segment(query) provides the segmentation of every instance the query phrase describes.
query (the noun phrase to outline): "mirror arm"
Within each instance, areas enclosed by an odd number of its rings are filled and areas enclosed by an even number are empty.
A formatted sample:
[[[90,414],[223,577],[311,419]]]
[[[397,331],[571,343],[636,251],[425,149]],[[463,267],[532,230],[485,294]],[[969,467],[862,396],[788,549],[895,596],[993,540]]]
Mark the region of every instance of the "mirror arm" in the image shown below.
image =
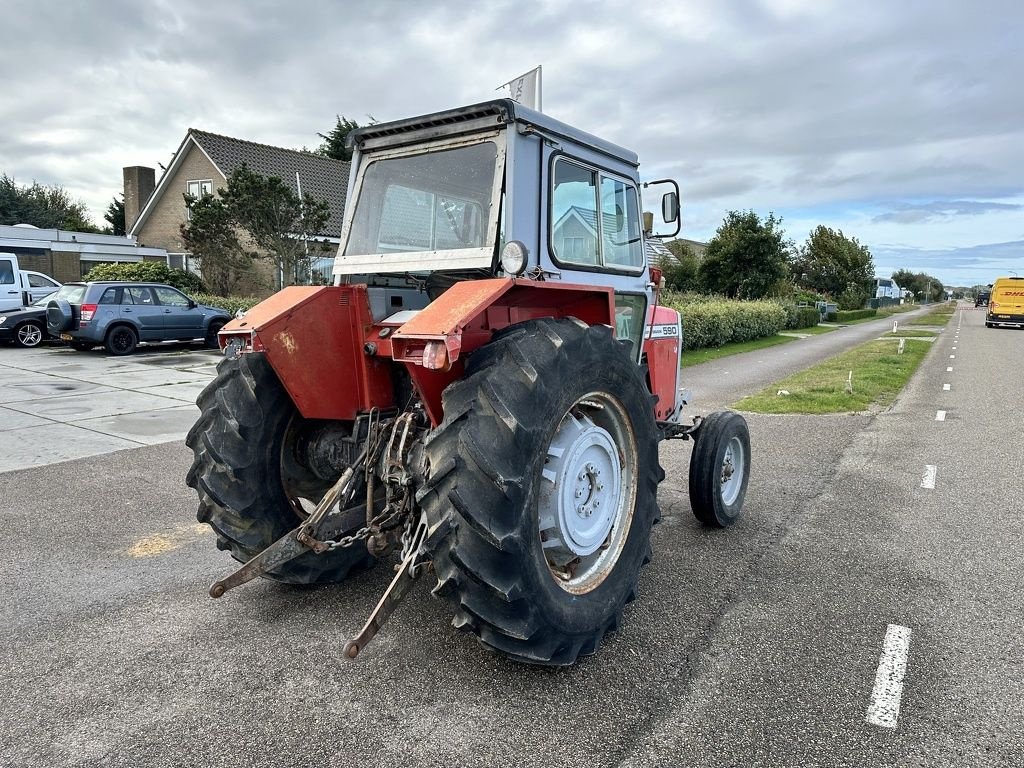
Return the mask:
[[[642,183],[642,188],[646,188],[658,184],[671,184],[675,190],[677,202],[681,200],[679,185],[674,179],[662,179]],[[670,234],[660,234],[651,236],[660,237],[675,238],[681,230],[681,210],[677,212],[676,221],[676,229]]]

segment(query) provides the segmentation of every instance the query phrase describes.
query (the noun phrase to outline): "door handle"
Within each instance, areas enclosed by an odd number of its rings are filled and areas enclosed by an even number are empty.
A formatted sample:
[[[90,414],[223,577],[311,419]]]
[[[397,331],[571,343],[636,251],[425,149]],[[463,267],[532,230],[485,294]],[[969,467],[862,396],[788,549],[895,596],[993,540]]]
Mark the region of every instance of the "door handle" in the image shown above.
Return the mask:
[[[132,310],[129,308],[124,308],[122,311],[125,313],[131,313]]]
[[[170,309],[165,309],[164,312],[165,314],[169,314],[173,311]]]

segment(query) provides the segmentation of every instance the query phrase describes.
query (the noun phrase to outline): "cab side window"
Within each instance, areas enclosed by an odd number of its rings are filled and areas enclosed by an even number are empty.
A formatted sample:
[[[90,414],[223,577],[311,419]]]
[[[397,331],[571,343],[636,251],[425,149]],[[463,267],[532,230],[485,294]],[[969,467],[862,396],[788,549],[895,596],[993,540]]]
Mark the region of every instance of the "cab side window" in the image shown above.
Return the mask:
[[[642,221],[640,215],[636,189],[632,184],[560,156],[554,163],[552,173],[550,243],[553,255],[558,261],[583,266],[636,272],[643,267]]]
[[[111,287],[105,290],[99,299],[98,304],[117,304],[117,288]]]

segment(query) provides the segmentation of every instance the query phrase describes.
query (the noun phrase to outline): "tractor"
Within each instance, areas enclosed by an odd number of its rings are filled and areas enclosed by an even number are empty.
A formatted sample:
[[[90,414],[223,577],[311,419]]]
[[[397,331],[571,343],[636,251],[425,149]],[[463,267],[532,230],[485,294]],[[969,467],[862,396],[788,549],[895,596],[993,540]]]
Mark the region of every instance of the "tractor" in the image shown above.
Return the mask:
[[[665,228],[679,230],[679,191],[672,179],[640,183],[636,153],[504,99],[359,129],[349,135],[353,156],[343,228],[330,286],[288,286],[222,328],[217,341],[224,354],[215,378],[197,399],[202,413],[186,439],[195,456],[186,481],[199,495],[198,519],[214,528],[218,545],[244,565],[209,588],[213,598],[259,576],[299,585],[338,582],[392,556],[396,574],[364,625],[344,646],[345,657],[356,658],[418,578],[428,578],[435,595],[451,603],[454,626],[473,634],[484,646],[519,662],[564,666],[594,652],[636,594],[640,568],[651,559],[651,527],[659,520],[660,440],[694,440],[687,479],[692,511],[707,526],[726,527],[738,519],[751,467],[748,427],[740,414],[724,411],[684,420],[680,370],[683,326],[678,312],[659,304],[661,274],[651,262],[653,216],[641,213],[641,188],[667,184],[660,201]]]

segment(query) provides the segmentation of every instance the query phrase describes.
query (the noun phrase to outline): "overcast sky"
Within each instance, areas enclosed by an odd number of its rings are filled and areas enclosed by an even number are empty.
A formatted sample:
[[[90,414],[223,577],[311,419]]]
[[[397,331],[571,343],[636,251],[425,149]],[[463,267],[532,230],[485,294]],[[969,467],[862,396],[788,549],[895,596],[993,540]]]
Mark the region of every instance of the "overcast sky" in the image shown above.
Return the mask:
[[[436,2],[259,2],[2,0],[0,170],[20,181],[62,185],[88,205],[97,223],[120,185],[124,165],[166,165],[189,126],[279,146],[314,148],[338,115],[386,121],[495,97],[494,87],[542,63],[545,112],[639,152],[643,177],[674,176],[683,188],[684,236],[706,241],[730,208],[780,213],[789,236],[801,242],[818,223],[839,228],[870,246],[880,276],[900,267],[928,270],[950,284],[986,283],[1012,269],[1024,275],[1024,8],[1020,0],[1002,2],[850,0],[630,2]]]

